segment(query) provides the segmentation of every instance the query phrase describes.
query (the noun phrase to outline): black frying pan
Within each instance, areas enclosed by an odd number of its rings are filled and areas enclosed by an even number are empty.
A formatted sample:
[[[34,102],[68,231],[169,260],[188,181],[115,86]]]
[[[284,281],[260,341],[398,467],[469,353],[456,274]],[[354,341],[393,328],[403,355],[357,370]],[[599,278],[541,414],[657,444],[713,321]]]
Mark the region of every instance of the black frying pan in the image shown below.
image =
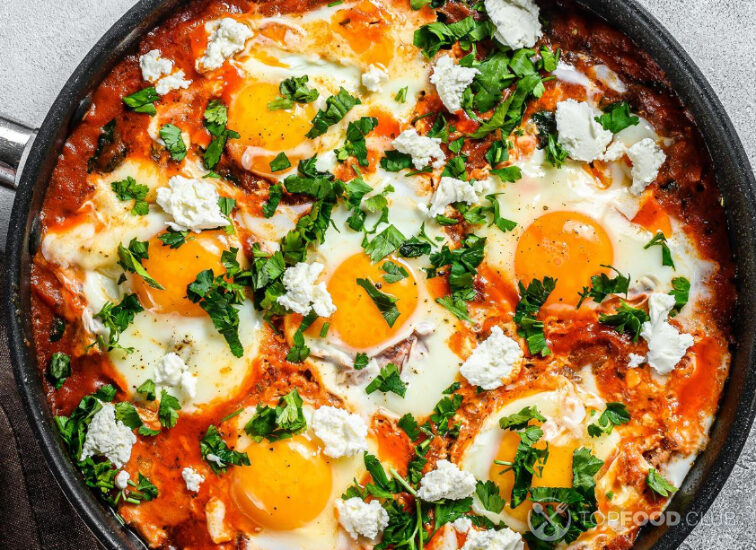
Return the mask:
[[[703,516],[726,481],[747,438],[756,410],[756,362],[754,357],[756,338],[756,185],[749,162],[731,122],[709,84],[676,40],[648,13],[633,0],[577,0],[586,7],[632,38],[658,62],[695,118],[714,162],[719,186],[724,196],[732,248],[737,259],[739,299],[733,335],[737,344],[730,373],[707,449],[701,454],[668,508],[682,514],[683,521],[675,526],[664,526],[645,529],[638,541],[637,548],[676,549]],[[88,109],[91,93],[122,56],[134,48],[141,37],[184,0],[141,0],[106,33],[79,65],[61,91],[36,134],[21,125],[0,119],[0,182],[17,190],[10,219],[5,260],[8,294],[5,311],[12,362],[22,399],[43,453],[60,486],[99,540],[110,549],[145,548],[142,542],[110,514],[82,482],[60,442],[44,395],[32,345],[30,310],[30,261],[39,243],[38,213],[59,152],[70,130]]]

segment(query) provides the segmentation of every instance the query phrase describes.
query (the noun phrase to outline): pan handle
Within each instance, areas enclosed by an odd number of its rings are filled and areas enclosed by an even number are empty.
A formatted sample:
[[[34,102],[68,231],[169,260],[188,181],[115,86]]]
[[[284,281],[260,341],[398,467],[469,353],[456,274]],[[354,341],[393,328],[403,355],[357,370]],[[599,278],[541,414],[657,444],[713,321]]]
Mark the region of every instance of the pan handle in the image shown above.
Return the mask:
[[[0,186],[15,190],[17,183],[17,175],[22,167],[26,156],[36,134],[36,131],[22,124],[0,116]]]

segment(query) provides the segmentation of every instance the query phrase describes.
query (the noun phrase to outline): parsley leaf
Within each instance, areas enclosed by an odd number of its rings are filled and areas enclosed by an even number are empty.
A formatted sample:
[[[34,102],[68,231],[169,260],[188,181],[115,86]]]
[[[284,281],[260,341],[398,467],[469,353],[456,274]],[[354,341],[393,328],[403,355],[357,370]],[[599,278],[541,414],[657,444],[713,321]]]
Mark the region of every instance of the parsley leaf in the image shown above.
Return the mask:
[[[436,302],[448,310],[458,318],[462,320],[470,320],[467,310],[466,302],[462,298],[451,296],[445,296],[436,299]]]
[[[164,141],[166,148],[169,152],[171,157],[174,161],[180,162],[186,157],[187,151],[186,145],[183,139],[181,130],[173,124],[164,124],[159,132],[160,138]]]
[[[521,298],[516,307],[514,321],[519,326],[518,334],[527,340],[529,351],[532,355],[539,354],[543,357],[550,355],[551,351],[546,343],[543,322],[537,320],[536,315],[555,287],[557,281],[550,277],[544,277],[543,281],[534,278],[529,284],[527,288],[520,281],[518,285]]]
[[[226,280],[222,274],[215,277],[212,268],[199,273],[194,281],[187,286],[187,296],[192,302],[197,303],[210,317],[215,327],[227,342],[232,353],[236,357],[242,357],[244,352],[238,333],[239,325],[239,312],[236,307],[244,302],[244,296],[241,285]]]
[[[513,183],[521,179],[522,175],[520,167],[516,166],[510,166],[500,169],[491,169],[490,173],[498,177],[504,183],[508,182]]]
[[[689,299],[690,283],[688,279],[684,277],[677,277],[672,279],[673,290],[669,294],[675,297],[675,304],[670,313],[671,318],[672,317],[676,316],[687,303]]]
[[[377,262],[396,250],[405,243],[406,239],[398,229],[394,225],[389,225],[380,233],[365,245],[365,252],[369,255],[372,262]]]
[[[135,407],[131,403],[125,402],[120,402],[115,404],[115,418],[131,429],[136,429],[143,425],[142,421],[137,412]]]
[[[64,383],[67,378],[71,376],[70,356],[61,352],[56,352],[52,354],[47,373],[49,379],[56,389],[59,389]]]
[[[517,433],[520,435],[520,441],[517,448],[515,456],[512,462],[506,462],[495,459],[494,464],[503,465],[513,472],[514,478],[510,506],[514,509],[525,500],[534,475],[539,475],[548,456],[548,449],[537,449],[533,446],[540,440],[543,435],[541,428],[534,426],[529,426]]]
[[[389,172],[397,172],[405,169],[409,169],[413,167],[412,157],[408,154],[402,153],[395,150],[388,150],[384,152],[384,156],[380,162],[380,166],[385,170]]]
[[[338,93],[329,97],[326,101],[326,106],[325,110],[320,110],[315,116],[312,121],[312,128],[307,132],[306,137],[312,139],[324,134],[328,128],[342,120],[348,111],[361,102],[358,98],[352,96],[342,86]]]
[[[491,512],[499,513],[503,510],[506,501],[501,497],[498,486],[492,481],[477,481],[475,490],[475,494],[478,498],[485,509]]]
[[[395,305],[398,299],[388,294],[383,293],[377,289],[370,279],[358,278],[355,282],[364,289],[375,304],[386,321],[389,327],[393,326],[400,314],[399,310]]]
[[[148,213],[148,204],[145,200],[150,188],[146,185],[140,185],[130,176],[125,179],[120,181],[115,181],[110,184],[112,189],[120,201],[136,200],[131,212],[132,215],[144,215]]]
[[[579,293],[580,299],[576,307],[580,308],[585,299],[591,297],[596,303],[600,303],[610,294],[627,294],[631,277],[621,274],[615,267],[602,265],[602,267],[607,267],[613,270],[617,275],[615,278],[609,278],[608,274],[602,273],[598,275],[591,276],[591,288],[584,287],[582,292]]]
[[[633,341],[637,341],[640,335],[641,327],[643,323],[649,321],[649,316],[645,311],[631,306],[624,301],[620,299],[621,304],[614,314],[610,315],[604,314],[599,314],[599,322],[614,327],[617,332],[625,332],[632,336]]]
[[[291,163],[289,159],[285,153],[281,151],[270,163],[270,168],[272,172],[281,171],[291,167]]]
[[[135,294],[127,294],[117,306],[110,302],[106,302],[101,309],[94,317],[101,320],[108,331],[108,341],[104,340],[103,336],[98,336],[98,344],[103,351],[110,351],[116,348],[121,348],[118,342],[121,333],[133,322],[135,315],[144,310]],[[128,353],[132,352],[133,348],[122,348]]]
[[[276,407],[258,404],[255,413],[246,424],[244,428],[245,432],[258,442],[263,440],[276,441],[289,438],[302,432],[308,427],[302,408],[303,402],[295,388],[287,394],[281,397]]]
[[[406,269],[402,266],[395,263],[391,261],[385,261],[381,266],[381,268],[385,273],[382,278],[388,283],[392,283],[397,282],[409,276],[409,274]]]
[[[177,398],[167,393],[166,390],[162,390],[161,393],[160,403],[158,413],[158,417],[161,425],[166,428],[171,428],[175,426],[179,416],[177,411],[181,409],[181,405]]]
[[[362,117],[356,121],[352,121],[348,125],[346,136],[346,141],[343,150],[337,150],[337,156],[342,160],[350,155],[355,157],[361,166],[368,166],[369,164],[367,157],[366,135],[378,125],[378,120],[374,117]]]
[[[366,388],[366,393],[371,394],[377,390],[385,393],[392,392],[404,398],[406,391],[406,384],[400,379],[400,374],[396,365],[392,363],[388,363],[385,367],[382,368],[378,376],[370,382]]]
[[[407,434],[411,441],[414,441],[420,437],[421,431],[417,422],[411,413],[407,413],[403,416],[402,416],[398,422],[398,426]]]
[[[278,183],[269,187],[269,196],[267,201],[263,204],[262,209],[263,214],[267,219],[273,216],[281,200],[283,193],[283,189],[282,184]]]
[[[505,429],[518,430],[526,428],[531,420],[537,420],[541,422],[546,422],[546,418],[539,412],[537,406],[526,406],[518,412],[501,418],[499,422],[501,429]]]
[[[454,393],[452,396],[443,397],[435,406],[430,416],[430,420],[436,424],[438,432],[442,435],[447,434],[450,430],[449,423],[454,416],[461,405],[463,400],[463,395]]]
[[[129,272],[135,273],[144,279],[148,285],[159,290],[164,290],[163,286],[151,277],[141,263],[142,259],[149,259],[148,252],[149,241],[139,241],[134,237],[127,248],[120,243],[118,249],[119,261],[119,265]]]
[[[630,416],[625,404],[618,402],[608,402],[605,411],[601,414],[597,422],[589,425],[587,429],[588,433],[591,437],[599,437],[604,434],[611,434],[614,427],[630,422]]]
[[[671,267],[675,270],[675,267],[671,252],[667,244],[667,240],[663,233],[660,231],[644,246],[644,250],[653,246],[657,246],[661,247],[662,255],[662,265]]]
[[[245,452],[240,452],[230,449],[226,443],[221,437],[218,428],[211,424],[200,442],[200,450],[202,458],[207,461],[214,473],[218,474],[226,471],[228,465],[251,465],[248,456]]]
[[[187,236],[189,235],[189,231],[179,231],[169,228],[166,232],[158,236],[164,246],[168,246],[172,249],[176,249],[183,245],[186,241]]]
[[[151,116],[156,114],[156,109],[153,103],[158,100],[160,96],[157,93],[155,88],[151,86],[143,89],[122,99],[123,103],[130,109],[136,112],[147,114]]]
[[[147,401],[154,401],[156,397],[156,389],[154,381],[152,379],[148,379],[137,388],[137,392],[144,394]]]
[[[555,113],[551,111],[540,111],[532,115],[531,119],[535,124],[538,130],[538,149],[546,149],[546,158],[554,167],[560,168],[569,154],[567,152],[558,141]]]
[[[406,101],[407,94],[408,90],[408,86],[405,86],[398,91],[394,98],[395,101],[401,104],[405,103]]]
[[[307,87],[309,79],[307,75],[299,77],[291,77],[284,80],[279,84],[279,90],[280,96],[268,103],[267,108],[271,110],[289,109],[293,107],[295,102],[303,104],[309,103],[314,101],[319,97],[319,93],[316,89]]]
[[[449,49],[458,41],[463,45],[463,49],[469,49],[470,44],[489,38],[493,35],[494,25],[488,20],[476,21],[471,15],[461,20],[450,24],[438,21],[425,25],[415,31],[413,41],[415,46],[422,49],[424,55],[429,59],[433,58],[440,49]]]
[[[615,134],[631,126],[636,126],[639,122],[639,117],[631,115],[629,104],[625,101],[621,101],[610,105],[604,109],[604,114],[594,119],[600,123],[603,128]]]
[[[677,488],[665,479],[655,468],[651,468],[648,472],[646,481],[648,486],[657,494],[662,497],[666,498],[678,490]]]
[[[226,127],[228,119],[227,114],[227,107],[219,100],[212,100],[208,105],[203,115],[205,127],[213,138],[204,153],[203,162],[205,168],[209,170],[213,170],[219,162],[227,141],[230,138],[237,139],[241,136],[236,132]]]

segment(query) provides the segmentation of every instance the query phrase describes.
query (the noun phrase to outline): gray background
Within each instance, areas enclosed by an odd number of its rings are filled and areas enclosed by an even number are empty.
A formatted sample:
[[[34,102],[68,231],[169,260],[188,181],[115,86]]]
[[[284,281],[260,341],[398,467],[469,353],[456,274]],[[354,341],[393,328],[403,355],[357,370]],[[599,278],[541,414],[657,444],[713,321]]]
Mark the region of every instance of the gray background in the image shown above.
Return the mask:
[[[3,0],[0,4],[0,113],[32,125],[38,125],[70,73],[96,41],[119,16],[134,4],[134,0]],[[640,0],[672,33],[696,61],[715,89],[730,115],[750,157],[752,165],[756,163],[756,121],[754,100],[756,80],[756,65],[753,54],[756,49],[756,0]],[[729,480],[709,512],[683,545],[681,549],[756,549],[756,534],[750,530],[756,519],[756,432],[752,432],[751,437]]]

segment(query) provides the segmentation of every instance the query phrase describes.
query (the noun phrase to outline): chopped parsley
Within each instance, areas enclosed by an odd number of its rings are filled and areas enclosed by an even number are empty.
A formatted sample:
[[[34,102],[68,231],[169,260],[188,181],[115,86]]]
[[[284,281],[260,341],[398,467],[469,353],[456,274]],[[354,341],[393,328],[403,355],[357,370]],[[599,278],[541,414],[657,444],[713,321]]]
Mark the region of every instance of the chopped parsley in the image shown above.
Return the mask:
[[[608,402],[604,411],[600,416],[597,422],[589,425],[587,429],[588,433],[591,437],[598,437],[605,434],[611,434],[614,427],[628,423],[630,420],[630,416],[625,404],[618,402]]]
[[[661,248],[662,260],[662,265],[671,267],[675,270],[675,267],[670,248],[667,244],[667,240],[663,233],[660,231],[644,246],[644,250],[654,246],[658,246]]]
[[[164,246],[168,246],[172,249],[177,249],[185,243],[189,234],[187,230],[180,231],[169,228],[166,232],[158,236],[158,237]]]
[[[228,465],[251,465],[248,456],[245,452],[241,452],[230,449],[226,443],[221,437],[218,428],[214,425],[210,425],[200,443],[200,450],[202,458],[208,463],[214,473],[219,474],[226,471]]]
[[[283,186],[279,183],[270,186],[268,199],[262,206],[263,215],[267,218],[269,218],[273,216],[283,196]]]
[[[477,481],[475,490],[475,494],[485,509],[494,513],[500,513],[503,509],[506,503],[505,499],[501,497],[498,486],[494,482],[489,480],[490,481]]]
[[[306,138],[313,139],[325,134],[329,127],[341,121],[347,113],[356,105],[362,103],[359,99],[350,95],[342,86],[338,93],[329,97],[326,101],[326,109],[318,111],[312,121],[312,128],[307,132]]]
[[[556,121],[554,112],[548,111],[540,111],[532,115],[531,119],[535,124],[538,131],[538,148],[546,150],[546,157],[550,164],[557,168],[560,168],[568,156],[568,152],[564,149],[558,141]]]
[[[284,80],[279,84],[279,90],[280,96],[268,103],[267,108],[271,110],[291,109],[295,103],[305,104],[315,101],[319,96],[318,91],[314,88],[310,88],[307,86],[309,79],[307,75],[299,77],[291,77]]]
[[[166,428],[171,428],[175,426],[178,420],[178,413],[177,411],[181,409],[180,403],[176,397],[169,394],[164,390],[162,390],[158,412],[158,418],[162,426]]]
[[[149,241],[139,241],[135,238],[130,241],[128,249],[121,244],[118,246],[119,264],[125,271],[134,273],[143,278],[148,285],[163,291],[164,287],[149,275],[145,268],[141,264],[142,260],[149,258],[148,251]]]
[[[473,234],[469,234],[463,239],[460,247],[452,250],[446,245],[439,251],[430,254],[431,267],[427,269],[428,277],[435,277],[441,268],[448,266],[448,280],[452,296],[436,299],[437,302],[451,311],[458,317],[462,319],[468,318],[465,302],[472,300],[475,296],[474,278],[477,273],[477,268],[483,260],[486,239]]]
[[[408,271],[402,266],[391,261],[386,261],[381,265],[381,269],[386,273],[382,276],[386,283],[394,283],[408,277],[409,275]]]
[[[369,255],[372,262],[377,262],[398,249],[405,243],[406,239],[398,229],[394,225],[389,225],[380,233],[365,245],[365,252]]]
[[[649,321],[649,316],[643,309],[634,308],[621,299],[620,300],[621,304],[614,314],[610,315],[604,314],[599,314],[599,322],[614,327],[617,332],[626,333],[632,336],[633,341],[637,341],[640,335],[641,327],[643,323]]]
[[[291,163],[289,159],[285,153],[281,151],[270,163],[270,168],[272,172],[276,172],[284,170],[291,167]]]
[[[606,267],[611,269],[618,275],[611,279],[607,274],[603,273],[591,277],[591,287],[584,287],[580,294],[580,299],[576,307],[579,309],[584,301],[588,298],[592,299],[597,303],[601,303],[605,298],[611,294],[627,294],[629,287],[630,279],[629,275],[624,275],[615,268],[611,266],[602,265],[602,267]]]
[[[501,429],[521,430],[528,426],[529,422],[532,420],[537,420],[541,422],[546,422],[546,418],[539,412],[537,406],[527,406],[518,412],[501,418],[499,422]]]
[[[688,279],[684,277],[677,277],[672,279],[673,290],[669,294],[675,297],[675,304],[670,313],[671,318],[672,317],[676,316],[687,303],[689,299],[690,283]]]
[[[122,349],[128,353],[133,352],[133,348],[124,348],[118,343],[121,333],[133,322],[135,315],[144,310],[135,294],[127,294],[117,306],[111,302],[106,302],[101,309],[94,317],[102,321],[104,325],[108,330],[108,338],[106,341],[102,335],[97,335],[97,342],[102,351],[110,351],[117,348]]]
[[[303,402],[296,389],[294,389],[280,398],[278,404],[274,407],[258,404],[254,414],[244,427],[245,432],[255,440],[259,442],[265,439],[271,442],[289,438],[302,432],[308,427],[302,408]]]
[[[61,352],[56,352],[52,354],[47,373],[49,379],[56,389],[61,388],[67,378],[71,376],[70,356]]]
[[[639,117],[630,114],[630,105],[625,101],[621,101],[610,105],[603,109],[604,114],[595,119],[606,130],[610,131],[615,134],[631,126],[636,126],[639,122]]]
[[[179,162],[185,158],[187,153],[187,148],[183,138],[181,130],[173,124],[165,124],[160,129],[159,134],[171,156],[172,160]]]
[[[406,385],[401,379],[398,368],[394,363],[389,363],[381,369],[379,375],[368,384],[365,391],[370,394],[376,391],[380,391],[384,393],[392,392],[404,398],[406,391]]]
[[[157,113],[154,103],[160,97],[153,86],[150,86],[123,98],[122,101],[128,108],[136,112],[147,114],[151,116]]]
[[[405,86],[398,91],[394,98],[395,101],[401,104],[405,103],[408,91],[408,87],[406,86]]]
[[[204,120],[204,125],[212,137],[211,141],[204,153],[203,163],[205,168],[209,170],[213,170],[219,162],[228,139],[237,139],[241,136],[236,132],[227,128],[228,116],[228,109],[221,101],[216,99],[211,101],[205,111],[203,116]]]
[[[112,182],[110,186],[120,201],[125,201],[134,200],[135,202],[131,212],[132,215],[146,215],[149,210],[148,204],[145,200],[150,188],[146,185],[137,184],[133,177],[128,176],[126,179]]]
[[[348,124],[346,136],[346,141],[344,147],[336,150],[337,159],[342,161],[351,155],[357,159],[360,166],[368,166],[366,136],[370,132],[378,125],[378,120],[374,117],[361,117],[361,118]]]
[[[677,488],[665,479],[654,467],[648,470],[646,481],[648,486],[653,492],[662,497],[667,498],[677,491]]]
[[[396,306],[397,298],[388,294],[382,292],[377,289],[375,284],[369,279],[365,278],[357,278],[356,283],[365,290],[376,306],[386,321],[389,327],[393,326],[400,314],[399,310]]]
[[[551,353],[545,338],[543,322],[537,320],[536,316],[548,297],[555,288],[556,280],[550,277],[546,277],[541,281],[534,278],[526,288],[522,282],[518,282],[519,292],[521,297],[520,301],[516,307],[514,320],[518,327],[518,334],[527,341],[530,354],[535,355],[539,354],[543,357],[550,355]]]

